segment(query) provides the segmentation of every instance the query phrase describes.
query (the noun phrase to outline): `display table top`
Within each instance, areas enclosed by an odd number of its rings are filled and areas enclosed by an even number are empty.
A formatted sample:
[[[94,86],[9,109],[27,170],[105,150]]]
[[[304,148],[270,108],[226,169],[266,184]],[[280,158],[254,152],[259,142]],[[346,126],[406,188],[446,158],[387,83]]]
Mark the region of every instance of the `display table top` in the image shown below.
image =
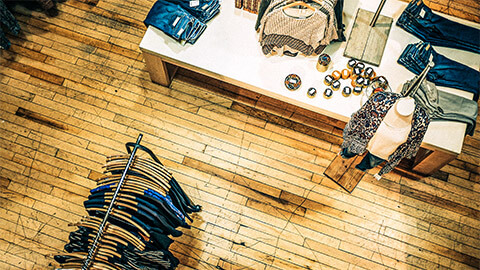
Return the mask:
[[[345,97],[341,95],[341,90],[334,92],[333,98],[325,99],[322,94],[326,87],[323,82],[324,77],[335,69],[344,69],[349,58],[342,56],[347,42],[330,44],[324,51],[333,58],[328,71],[322,73],[316,70],[317,57],[266,56],[262,53],[254,27],[257,15],[234,8],[234,1],[223,1],[220,13],[211,21],[203,34],[194,45],[187,44],[183,46],[154,27],[148,28],[140,44],[142,50],[160,56],[164,61],[232,84],[271,97],[347,122],[353,112],[361,107],[362,95]],[[387,77],[393,91],[399,92],[402,84],[406,81],[413,78],[414,74],[395,62],[406,45],[420,40],[393,24],[380,66],[374,68],[377,74]],[[466,125],[458,122],[432,122],[425,137],[423,145],[433,149],[459,154],[462,148]],[[378,4],[374,1],[349,1],[344,10],[344,23],[347,27],[345,33],[348,38],[357,9],[361,8],[375,12]],[[480,68],[480,57],[470,52],[445,48],[435,47],[438,52],[476,69]],[[393,17],[395,22],[408,3],[393,0],[386,2],[381,15]],[[284,85],[285,76],[292,73],[298,74],[302,79],[302,87],[296,91],[288,91]],[[471,93],[449,88],[439,88],[439,89],[461,95],[468,98],[473,98]],[[313,98],[309,98],[306,93],[309,87],[315,87],[319,93]],[[480,28],[478,24],[455,18],[444,16],[468,25]],[[350,83],[350,80],[342,80],[342,87]]]

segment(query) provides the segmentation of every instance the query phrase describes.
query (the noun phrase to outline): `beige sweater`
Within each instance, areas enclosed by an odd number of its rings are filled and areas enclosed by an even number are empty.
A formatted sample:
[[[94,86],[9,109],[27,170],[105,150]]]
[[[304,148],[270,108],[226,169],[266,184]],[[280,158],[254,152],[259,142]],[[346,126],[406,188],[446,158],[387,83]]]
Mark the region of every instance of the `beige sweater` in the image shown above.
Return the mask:
[[[260,41],[264,53],[266,54],[274,52],[281,53],[285,50],[292,52],[300,52],[306,55],[314,55],[320,53],[326,45],[327,45],[333,40],[338,38],[335,19],[334,8],[336,0],[324,0],[324,5],[320,7],[315,4],[309,4],[317,8],[315,12],[306,17],[297,17],[289,16],[283,8],[285,0],[273,0],[268,7],[267,12],[262,18],[260,32]]]

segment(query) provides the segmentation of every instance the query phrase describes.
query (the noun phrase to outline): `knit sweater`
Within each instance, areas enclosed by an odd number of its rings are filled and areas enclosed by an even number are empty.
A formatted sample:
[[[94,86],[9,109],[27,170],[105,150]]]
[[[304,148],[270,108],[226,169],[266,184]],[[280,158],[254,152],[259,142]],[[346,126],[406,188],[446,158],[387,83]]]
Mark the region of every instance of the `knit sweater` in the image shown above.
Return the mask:
[[[382,122],[386,114],[393,106],[398,99],[402,97],[400,94],[385,92],[379,92],[372,96],[359,110],[352,114],[352,117],[345,127],[343,133],[343,142],[341,148],[358,155],[363,154],[366,150],[368,143],[375,133]],[[387,162],[378,174],[382,175],[391,171],[396,167],[403,158],[410,158],[417,154],[428,127],[430,120],[427,114],[423,108],[416,104],[412,121],[412,127],[410,131],[406,142],[400,145],[389,157]]]
[[[288,16],[282,8],[285,4],[285,0],[272,0],[261,20],[260,41],[264,55],[274,52],[282,53],[287,50],[291,53],[302,53],[306,55],[313,55],[318,54],[333,40],[338,38],[336,27],[334,8],[336,0],[325,0],[323,6],[316,6],[316,10],[310,16],[303,18],[299,18]]]

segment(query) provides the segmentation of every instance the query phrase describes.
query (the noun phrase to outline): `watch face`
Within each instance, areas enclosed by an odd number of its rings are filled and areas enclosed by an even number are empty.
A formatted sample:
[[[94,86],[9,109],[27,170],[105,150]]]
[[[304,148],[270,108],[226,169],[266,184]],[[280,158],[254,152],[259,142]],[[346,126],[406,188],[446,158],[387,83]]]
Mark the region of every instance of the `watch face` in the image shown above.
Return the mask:
[[[293,91],[298,89],[301,85],[301,81],[300,77],[296,74],[290,74],[285,78],[284,82],[287,89]]]
[[[329,86],[336,80],[330,75],[326,75],[324,81],[324,83],[328,86]]]
[[[329,98],[333,95],[333,90],[329,88],[328,88],[326,89],[325,89],[324,93],[324,97],[328,99]]]
[[[339,89],[341,85],[340,81],[337,80],[332,83],[332,88],[333,90],[337,90]]]
[[[319,55],[318,59],[318,63],[320,63],[320,64],[325,66],[329,65],[329,64],[331,61],[331,59],[329,55],[324,53],[320,55]]]
[[[342,91],[342,94],[344,97],[348,97],[352,92],[352,91],[351,87],[347,86],[345,86]]]

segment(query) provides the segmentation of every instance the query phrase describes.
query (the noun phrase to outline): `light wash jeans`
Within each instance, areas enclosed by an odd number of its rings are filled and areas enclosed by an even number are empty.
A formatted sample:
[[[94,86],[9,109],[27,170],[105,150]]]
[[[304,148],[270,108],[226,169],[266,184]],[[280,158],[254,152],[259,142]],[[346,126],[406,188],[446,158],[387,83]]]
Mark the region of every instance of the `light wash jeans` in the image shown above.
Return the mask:
[[[454,121],[466,123],[467,127],[466,134],[473,136],[476,124],[476,120],[478,113],[478,105],[475,101],[453,94],[448,93],[443,91],[439,91],[433,83],[426,81],[424,81],[412,96],[418,104],[424,108],[429,115],[432,121]],[[406,92],[413,80],[404,83],[402,90],[402,94]]]

